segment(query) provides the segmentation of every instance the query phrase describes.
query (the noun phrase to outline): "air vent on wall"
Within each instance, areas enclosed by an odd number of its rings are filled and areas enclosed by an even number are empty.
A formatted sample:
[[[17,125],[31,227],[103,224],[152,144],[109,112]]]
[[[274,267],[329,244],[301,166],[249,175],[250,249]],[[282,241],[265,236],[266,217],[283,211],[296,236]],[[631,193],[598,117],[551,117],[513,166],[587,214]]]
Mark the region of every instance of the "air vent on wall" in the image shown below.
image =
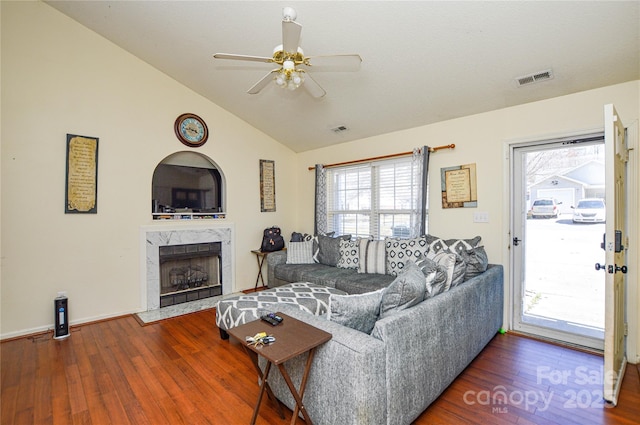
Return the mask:
[[[518,86],[522,86],[527,85],[538,82],[548,80],[553,78],[553,71],[550,69],[541,71],[529,74],[524,76],[518,77],[516,79]]]

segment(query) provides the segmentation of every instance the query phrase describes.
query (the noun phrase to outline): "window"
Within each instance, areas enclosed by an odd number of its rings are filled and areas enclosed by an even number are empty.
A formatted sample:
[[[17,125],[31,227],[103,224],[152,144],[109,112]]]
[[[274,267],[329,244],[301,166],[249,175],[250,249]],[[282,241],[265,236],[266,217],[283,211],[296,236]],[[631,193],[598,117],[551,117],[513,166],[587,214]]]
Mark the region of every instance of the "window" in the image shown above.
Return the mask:
[[[383,239],[387,237],[396,237],[407,238],[419,235],[426,226],[420,227],[422,211],[427,206],[422,200],[426,191],[426,180],[423,176],[422,163],[409,156],[391,160],[377,161],[364,164],[326,168],[326,232],[334,231],[338,234],[350,234],[354,237],[367,237],[372,236],[376,239]]]

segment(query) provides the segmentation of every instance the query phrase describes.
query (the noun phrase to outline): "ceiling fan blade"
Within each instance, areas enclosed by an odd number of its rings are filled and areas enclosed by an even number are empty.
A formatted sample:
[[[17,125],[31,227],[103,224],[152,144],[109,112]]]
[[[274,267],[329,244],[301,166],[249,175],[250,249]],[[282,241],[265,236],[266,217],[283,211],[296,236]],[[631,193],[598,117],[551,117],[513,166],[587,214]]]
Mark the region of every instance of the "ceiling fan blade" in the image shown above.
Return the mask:
[[[327,70],[350,71],[356,71],[360,69],[362,58],[357,54],[347,54],[343,55],[335,55],[315,56],[306,58],[309,65],[315,70]]]
[[[307,73],[305,73],[305,78],[303,84],[305,88],[310,94],[313,98],[318,98],[322,97],[326,95],[326,91]]]
[[[255,84],[246,92],[249,94],[257,94],[271,82],[273,78],[273,74],[277,73],[280,69],[274,69],[267,74]]]
[[[293,54],[297,53],[299,45],[300,38],[302,27],[302,25],[294,21],[286,21],[282,21],[283,48],[284,52]]]
[[[272,63],[274,59],[269,57],[264,57],[244,55],[231,54],[221,53],[217,53],[212,56],[217,59],[226,59],[237,60],[248,61],[261,62]]]

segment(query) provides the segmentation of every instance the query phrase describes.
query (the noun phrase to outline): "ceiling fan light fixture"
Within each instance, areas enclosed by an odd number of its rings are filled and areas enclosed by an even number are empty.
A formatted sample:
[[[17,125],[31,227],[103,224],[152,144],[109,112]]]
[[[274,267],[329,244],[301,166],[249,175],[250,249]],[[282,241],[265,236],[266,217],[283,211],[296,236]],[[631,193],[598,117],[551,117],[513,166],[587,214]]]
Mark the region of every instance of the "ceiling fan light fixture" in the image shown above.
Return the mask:
[[[290,7],[284,7],[283,10],[283,20],[288,21],[295,21],[297,14],[294,8]]]
[[[279,70],[275,79],[276,84],[280,87],[288,89],[292,91],[300,87],[304,81],[304,76],[302,71],[294,69],[290,70],[282,68],[284,69]]]
[[[294,8],[284,6],[283,10],[282,33],[282,44],[277,45],[273,50],[272,57],[266,57],[232,54],[214,54],[214,58],[261,62],[277,64],[281,68],[273,69],[264,76],[247,91],[248,94],[257,94],[271,82],[282,88],[294,90],[304,84],[310,95],[315,98],[320,98],[326,95],[326,91],[310,76],[306,74],[306,70],[297,68],[299,66],[311,66],[309,58],[305,57],[304,52],[299,45],[302,25],[295,21],[297,14]],[[349,65],[355,61],[359,64],[362,60],[359,55],[325,55],[320,58],[329,59],[334,66],[338,63]]]

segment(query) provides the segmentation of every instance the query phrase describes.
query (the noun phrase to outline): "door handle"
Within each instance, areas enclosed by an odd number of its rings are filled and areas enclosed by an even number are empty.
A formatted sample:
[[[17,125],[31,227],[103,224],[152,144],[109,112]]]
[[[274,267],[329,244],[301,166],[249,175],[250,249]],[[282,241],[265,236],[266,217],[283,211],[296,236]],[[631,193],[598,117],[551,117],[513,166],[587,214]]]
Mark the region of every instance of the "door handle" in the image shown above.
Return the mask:
[[[595,269],[596,271],[603,270],[607,270],[609,274],[613,274],[619,272],[626,274],[628,270],[627,266],[621,266],[615,265],[615,268],[614,266],[610,266],[602,265],[598,263],[595,264]]]
[[[627,267],[628,266],[621,266],[615,265],[615,272],[617,273],[619,271],[623,273],[624,274],[626,274],[628,270]]]
[[[520,239],[517,238],[519,237],[514,237],[513,240],[513,244],[514,246],[518,246],[519,244],[522,240]]]

